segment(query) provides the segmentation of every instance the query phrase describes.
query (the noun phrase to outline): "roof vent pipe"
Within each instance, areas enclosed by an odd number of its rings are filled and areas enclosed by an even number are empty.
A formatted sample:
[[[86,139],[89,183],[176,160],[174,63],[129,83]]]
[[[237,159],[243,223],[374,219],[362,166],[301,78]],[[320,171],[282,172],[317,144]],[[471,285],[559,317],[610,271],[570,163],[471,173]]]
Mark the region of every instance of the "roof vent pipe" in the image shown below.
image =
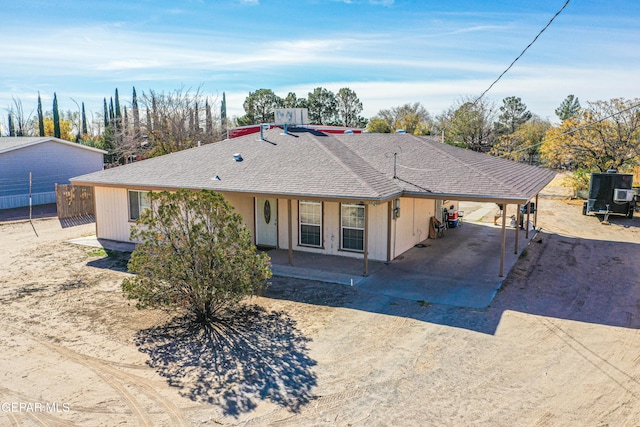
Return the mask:
[[[243,158],[240,153],[235,153],[233,156],[234,160],[237,162],[242,162],[243,160]]]

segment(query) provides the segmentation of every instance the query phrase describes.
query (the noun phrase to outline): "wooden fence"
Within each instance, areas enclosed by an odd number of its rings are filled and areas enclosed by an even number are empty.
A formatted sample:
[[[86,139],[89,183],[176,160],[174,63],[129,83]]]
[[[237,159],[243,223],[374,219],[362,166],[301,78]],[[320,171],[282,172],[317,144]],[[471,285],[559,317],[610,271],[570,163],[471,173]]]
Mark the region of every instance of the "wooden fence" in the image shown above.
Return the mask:
[[[94,191],[93,187],[66,185],[60,185],[56,184],[56,197],[58,217],[60,219],[91,215],[95,215],[94,195]]]

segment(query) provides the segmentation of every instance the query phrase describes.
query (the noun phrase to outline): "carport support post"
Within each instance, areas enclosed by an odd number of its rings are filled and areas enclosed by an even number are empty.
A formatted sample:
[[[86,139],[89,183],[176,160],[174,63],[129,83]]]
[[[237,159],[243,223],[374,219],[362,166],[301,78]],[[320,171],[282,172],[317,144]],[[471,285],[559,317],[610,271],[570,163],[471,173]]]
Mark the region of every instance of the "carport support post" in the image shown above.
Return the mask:
[[[537,221],[538,203],[538,197],[539,193],[536,194],[535,203],[534,220],[534,226],[537,230]]]
[[[529,229],[528,227],[530,219],[530,214],[531,206],[530,199],[527,203],[527,212],[525,230],[525,237],[528,241],[529,235]]]
[[[368,276],[368,228],[369,206],[366,202],[364,205],[364,237],[363,241],[364,249],[364,276]]]
[[[506,218],[507,204],[503,202],[502,221],[502,227],[501,246],[500,263],[500,267],[499,276],[502,277],[504,276],[505,251],[506,247]]]
[[[287,199],[288,221],[288,248],[289,264],[293,266],[293,261],[292,238],[292,203],[291,199]]]
[[[515,243],[514,254],[518,254],[519,231],[520,217],[520,213],[519,204],[516,204],[516,208],[517,208],[516,213],[516,217],[515,238]]]

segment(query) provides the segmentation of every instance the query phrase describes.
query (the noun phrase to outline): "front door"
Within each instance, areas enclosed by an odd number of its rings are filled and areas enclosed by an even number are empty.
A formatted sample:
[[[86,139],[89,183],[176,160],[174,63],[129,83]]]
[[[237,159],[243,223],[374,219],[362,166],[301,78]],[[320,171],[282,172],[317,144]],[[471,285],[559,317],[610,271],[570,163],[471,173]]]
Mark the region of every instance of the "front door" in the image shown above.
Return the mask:
[[[272,247],[277,247],[277,199],[273,198],[256,198],[256,245]]]

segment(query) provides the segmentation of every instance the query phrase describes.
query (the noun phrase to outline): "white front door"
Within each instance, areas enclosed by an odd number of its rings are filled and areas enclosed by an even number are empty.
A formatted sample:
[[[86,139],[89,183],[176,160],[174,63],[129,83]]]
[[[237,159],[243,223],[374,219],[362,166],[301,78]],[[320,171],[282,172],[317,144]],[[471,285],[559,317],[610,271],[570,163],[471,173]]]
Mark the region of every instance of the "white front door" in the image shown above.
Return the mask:
[[[277,199],[273,198],[256,198],[256,245],[273,247],[277,247]]]

